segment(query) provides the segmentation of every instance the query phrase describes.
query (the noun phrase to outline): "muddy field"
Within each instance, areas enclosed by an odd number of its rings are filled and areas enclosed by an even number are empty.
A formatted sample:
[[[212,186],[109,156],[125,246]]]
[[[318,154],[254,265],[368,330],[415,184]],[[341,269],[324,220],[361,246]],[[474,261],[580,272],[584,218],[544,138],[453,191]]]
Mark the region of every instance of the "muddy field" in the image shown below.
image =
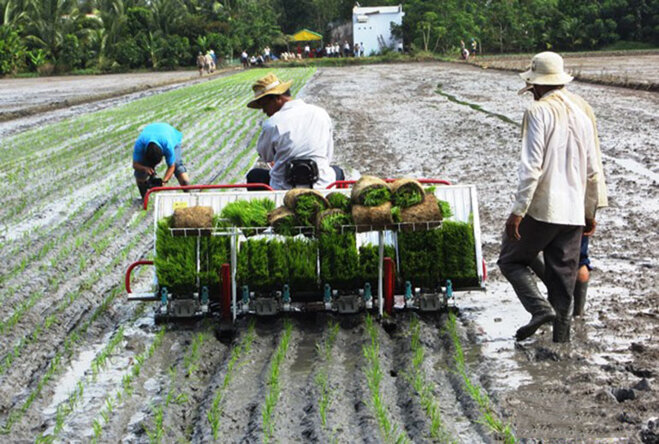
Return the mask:
[[[194,181],[201,183],[236,181],[254,160],[250,144],[258,130],[259,113],[244,110],[252,73],[178,90],[52,124],[4,138],[0,147],[7,156],[0,177],[7,184],[0,229],[5,266],[1,273],[0,376],[0,425],[8,442],[111,442],[386,442],[398,438],[415,442],[495,442],[503,436],[484,423],[488,416],[511,428],[516,438],[531,441],[658,442],[659,302],[657,275],[659,166],[657,137],[658,94],[575,82],[570,89],[588,99],[597,114],[611,205],[598,215],[598,230],[590,245],[594,265],[585,318],[574,321],[571,345],[553,345],[548,328],[521,344],[513,340],[514,331],[529,318],[496,267],[500,235],[515,190],[521,116],[530,99],[515,95],[522,83],[515,74],[463,65],[432,63],[279,72],[280,77],[309,80],[299,94],[327,109],[334,120],[337,163],[381,176],[439,177],[456,183],[477,184],[485,261],[488,268],[487,292],[458,293],[454,299],[455,330],[446,314],[422,317],[409,313],[396,315],[395,329],[372,323],[362,315],[342,318],[327,314],[270,321],[241,320],[235,341],[228,345],[218,341],[210,323],[161,327],[153,324],[153,305],[126,303],[122,280],[126,265],[152,252],[151,216],[140,211],[130,171],[130,147],[140,125],[154,119],[167,119],[184,130],[185,158]],[[382,377],[376,388],[390,426],[383,427],[370,384],[374,361],[368,358],[372,345]],[[279,391],[273,411],[265,412],[273,390],[273,364],[278,362]],[[465,366],[456,365],[456,339],[464,348]],[[426,358],[414,368],[415,339]],[[149,273],[142,273],[133,286],[147,285]],[[144,115],[121,120],[137,110]],[[422,384],[414,385],[412,376],[420,375]],[[477,402],[467,380],[481,396]],[[111,147],[103,156],[96,152],[102,147]]]
[[[605,53],[601,55],[596,53],[586,53],[564,54],[565,69],[576,78],[587,81],[604,84],[615,85],[625,85],[640,89],[656,91],[659,87],[659,74],[656,68],[659,64],[659,54],[655,51],[639,52],[631,56],[622,52]],[[470,58],[469,62],[484,68],[490,68],[522,71],[528,68],[531,55],[492,56],[488,55]]]

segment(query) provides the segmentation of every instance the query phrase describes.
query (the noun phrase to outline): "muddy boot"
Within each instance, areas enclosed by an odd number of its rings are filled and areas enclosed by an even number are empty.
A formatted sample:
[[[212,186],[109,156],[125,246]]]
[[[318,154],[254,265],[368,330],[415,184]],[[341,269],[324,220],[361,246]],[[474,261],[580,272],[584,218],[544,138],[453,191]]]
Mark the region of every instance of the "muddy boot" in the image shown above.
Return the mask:
[[[553,342],[560,343],[565,343],[570,342],[570,318],[565,319],[561,319],[556,317],[553,324]]]
[[[541,312],[533,315],[531,320],[527,324],[523,326],[518,329],[515,336],[517,341],[521,341],[531,336],[536,332],[538,328],[544,324],[555,320],[555,315],[551,312]]]
[[[585,312],[585,305],[588,286],[588,281],[584,282],[577,281],[575,287],[574,295],[574,299],[573,316],[583,316]]]

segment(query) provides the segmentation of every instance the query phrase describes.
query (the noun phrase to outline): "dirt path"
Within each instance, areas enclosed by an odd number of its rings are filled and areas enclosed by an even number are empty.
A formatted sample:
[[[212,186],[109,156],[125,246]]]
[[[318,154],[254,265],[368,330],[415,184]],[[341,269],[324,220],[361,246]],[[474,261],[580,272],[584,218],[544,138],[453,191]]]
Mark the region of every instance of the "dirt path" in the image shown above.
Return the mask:
[[[80,115],[38,131],[22,132],[17,125],[3,146],[8,159],[0,174],[7,184],[0,233],[5,268],[0,274],[0,303],[5,310],[0,320],[0,424],[9,442],[33,441],[43,434],[61,441],[197,442],[263,442],[264,407],[270,388],[273,357],[287,330],[282,319],[240,323],[236,339],[228,346],[217,341],[210,325],[154,326],[152,305],[126,304],[120,281],[127,264],[151,252],[151,219],[137,207],[125,148],[144,119],[176,119],[188,140],[186,161],[199,182],[237,180],[253,159],[250,146],[261,116],[243,109],[250,81],[229,79],[150,97],[135,103],[141,114],[137,122],[121,120],[137,96],[124,96],[125,107],[89,114],[96,104],[56,111],[47,119]],[[461,184],[477,184],[484,253],[489,273],[487,292],[457,294],[454,302],[469,380],[492,399],[491,411],[512,427],[517,437],[550,442],[562,440],[656,442],[657,430],[649,430],[659,413],[656,380],[659,370],[657,267],[659,180],[656,133],[659,102],[657,94],[574,82],[570,89],[586,97],[597,113],[611,206],[598,215],[599,227],[591,246],[594,267],[585,318],[575,321],[571,345],[554,345],[546,329],[527,342],[515,344],[512,334],[529,318],[496,267],[500,235],[515,190],[521,116],[530,98],[515,95],[521,83],[515,74],[456,64],[409,64],[319,70],[302,91],[305,100],[325,107],[335,122],[336,157],[340,164],[381,176],[439,177]],[[320,315],[306,319],[293,318],[289,344],[279,368],[281,392],[271,417],[273,439],[282,442],[386,442],[373,402],[366,349],[371,343],[364,315],[344,318]],[[414,442],[444,441],[436,435],[460,442],[494,442],[498,436],[482,424],[482,410],[470,395],[454,363],[455,349],[447,330],[447,316],[416,318],[415,314],[400,314],[394,330],[374,324],[382,376],[377,389],[396,433]],[[416,327],[425,356],[420,371],[435,409],[429,409],[411,383],[411,334]],[[92,165],[99,182],[72,188],[66,177],[84,178]],[[338,326],[328,354],[320,352],[336,322]],[[134,287],[148,286],[149,274],[135,278]],[[68,132],[55,143],[52,128]],[[92,117],[102,122],[89,134]],[[104,157],[96,151],[110,146]]]

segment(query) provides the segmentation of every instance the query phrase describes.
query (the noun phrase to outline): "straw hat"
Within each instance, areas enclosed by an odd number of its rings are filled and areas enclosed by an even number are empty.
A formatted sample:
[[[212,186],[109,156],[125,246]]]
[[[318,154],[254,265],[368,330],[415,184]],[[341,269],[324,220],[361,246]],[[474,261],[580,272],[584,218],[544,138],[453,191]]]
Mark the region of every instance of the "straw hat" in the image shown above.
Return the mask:
[[[547,51],[535,55],[532,59],[530,69],[520,74],[520,77],[527,83],[535,85],[564,85],[572,81],[573,77],[565,73],[563,59],[559,54],[553,52]]]
[[[259,109],[262,107],[256,102],[261,98],[267,95],[280,95],[289,90],[293,81],[283,82],[273,73],[269,73],[264,77],[256,81],[252,86],[254,94],[254,99],[247,104],[247,107],[255,109]]]

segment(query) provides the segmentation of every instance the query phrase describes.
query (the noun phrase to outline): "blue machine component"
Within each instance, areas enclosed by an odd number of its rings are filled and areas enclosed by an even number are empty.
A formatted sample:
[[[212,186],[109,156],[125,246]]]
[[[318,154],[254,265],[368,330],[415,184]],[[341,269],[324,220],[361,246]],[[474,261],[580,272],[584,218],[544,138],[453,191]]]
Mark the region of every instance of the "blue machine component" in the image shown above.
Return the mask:
[[[446,283],[446,296],[447,298],[451,298],[453,297],[453,293],[452,284],[451,280],[447,280]]]
[[[406,281],[405,284],[405,290],[404,297],[406,301],[409,301],[412,297],[413,293],[412,289],[412,285],[410,281]]]
[[[164,306],[166,306],[168,302],[168,292],[166,287],[162,287],[161,290],[161,304]]]
[[[208,287],[204,286],[202,287],[201,298],[201,304],[204,305],[208,304],[209,300],[209,292]]]
[[[364,291],[363,298],[364,296],[364,301],[368,301],[372,299],[372,297],[371,284],[368,282],[366,282],[364,286]]]
[[[290,303],[291,301],[290,293],[290,289],[288,284],[285,284],[283,287],[282,301],[285,303]]]
[[[324,302],[329,303],[327,302],[331,302],[332,294],[331,287],[327,282],[324,286]]]
[[[249,289],[247,285],[243,285],[241,291],[242,289],[242,303],[244,304],[248,304],[249,302]]]

